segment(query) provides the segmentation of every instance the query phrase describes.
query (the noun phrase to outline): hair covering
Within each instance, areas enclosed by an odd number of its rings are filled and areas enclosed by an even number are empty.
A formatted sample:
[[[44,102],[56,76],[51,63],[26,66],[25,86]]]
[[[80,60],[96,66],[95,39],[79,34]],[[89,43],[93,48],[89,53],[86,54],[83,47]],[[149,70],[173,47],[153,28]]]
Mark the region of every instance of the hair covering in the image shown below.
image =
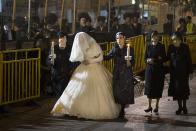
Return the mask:
[[[158,36],[158,31],[153,31],[151,34],[151,38],[155,36]]]
[[[181,40],[183,40],[182,34],[180,32],[176,32],[172,34],[172,38],[177,38]]]
[[[58,38],[63,38],[61,37],[67,36],[67,34],[61,31],[57,33]]]
[[[87,56],[88,58],[87,54],[91,56],[89,57],[93,57],[101,53],[102,53],[102,51],[98,44],[96,43],[95,39],[91,37],[91,36],[84,32],[80,32],[78,33],[77,33],[74,39],[74,40],[71,53],[69,60],[72,62],[80,61],[80,62],[84,61]]]
[[[116,38],[119,38],[120,34],[122,36],[124,36],[126,35],[122,32],[117,32],[116,34]]]

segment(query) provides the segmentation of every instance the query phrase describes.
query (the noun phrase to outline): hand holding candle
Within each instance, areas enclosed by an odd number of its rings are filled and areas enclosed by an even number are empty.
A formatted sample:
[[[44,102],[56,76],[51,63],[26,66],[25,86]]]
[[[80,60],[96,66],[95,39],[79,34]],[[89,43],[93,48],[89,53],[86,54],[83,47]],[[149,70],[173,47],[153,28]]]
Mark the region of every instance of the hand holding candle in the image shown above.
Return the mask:
[[[51,62],[54,66],[54,61],[56,57],[56,55],[54,51],[54,43],[55,45],[54,41],[52,41],[51,46],[51,51],[49,57],[51,58]]]
[[[132,57],[131,55],[130,57],[130,44],[127,44],[127,55],[125,56],[125,60],[130,61]]]
[[[131,62],[130,61],[132,58],[132,56],[130,56],[130,44],[127,44],[127,56],[126,54],[125,59],[127,63],[127,67],[130,67],[131,66]]]

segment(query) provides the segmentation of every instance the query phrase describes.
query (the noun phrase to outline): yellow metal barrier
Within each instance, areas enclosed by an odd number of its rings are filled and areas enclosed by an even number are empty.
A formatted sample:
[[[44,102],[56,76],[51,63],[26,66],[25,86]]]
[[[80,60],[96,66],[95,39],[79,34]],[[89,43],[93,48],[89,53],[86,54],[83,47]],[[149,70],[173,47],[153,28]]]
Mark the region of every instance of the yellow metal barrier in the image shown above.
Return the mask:
[[[134,75],[135,74],[136,74],[144,70],[145,68],[144,56],[145,52],[146,42],[146,38],[142,35],[134,37],[132,37],[130,38],[128,42],[129,42],[134,49],[135,64],[133,68]]]
[[[183,41],[186,43],[192,43],[196,44],[196,35],[191,34],[193,35],[188,35],[184,36]]]
[[[191,54],[192,62],[195,66],[196,62],[196,35],[194,34],[195,35],[191,34],[193,35],[188,35],[184,36],[184,39],[183,37],[184,42],[188,44],[190,49]]]
[[[101,44],[101,46],[103,50],[103,54],[106,55],[107,55],[112,48],[114,44],[114,42],[107,42],[109,43],[105,43]],[[105,67],[112,73],[114,65],[114,62],[112,58],[111,60],[105,61],[102,62]]]
[[[169,35],[162,35],[161,43],[165,45],[166,52],[169,46],[170,43],[171,45],[171,39]]]
[[[17,102],[19,101],[26,100],[38,97],[40,96],[40,49],[35,48],[37,49],[25,49],[17,50],[1,51],[0,54],[0,105]]]
[[[195,43],[189,42],[191,43],[188,43],[190,50],[192,60],[192,64],[196,65],[196,43]],[[196,36],[195,37],[196,39]]]

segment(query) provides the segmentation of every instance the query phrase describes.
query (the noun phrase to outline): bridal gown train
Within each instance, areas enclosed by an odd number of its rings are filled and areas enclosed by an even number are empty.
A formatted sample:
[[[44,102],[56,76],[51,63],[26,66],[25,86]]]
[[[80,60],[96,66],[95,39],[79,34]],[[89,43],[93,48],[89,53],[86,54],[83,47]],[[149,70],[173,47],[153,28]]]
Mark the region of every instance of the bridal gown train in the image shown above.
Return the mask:
[[[85,64],[81,63],[76,69],[73,74],[66,88],[61,96],[56,103],[51,112],[53,115],[57,116],[61,116],[66,114],[72,116],[76,116],[80,118],[95,119],[113,119],[118,117],[120,109],[119,105],[116,104],[114,100],[112,86],[112,77],[111,73],[99,62],[103,59],[102,51],[98,44],[94,42],[94,43],[89,46],[85,53],[83,53],[84,57],[83,59],[87,60],[91,63],[89,64]],[[99,56],[94,59],[97,54],[97,53],[101,53]],[[74,46],[73,44],[72,51],[73,51]]]

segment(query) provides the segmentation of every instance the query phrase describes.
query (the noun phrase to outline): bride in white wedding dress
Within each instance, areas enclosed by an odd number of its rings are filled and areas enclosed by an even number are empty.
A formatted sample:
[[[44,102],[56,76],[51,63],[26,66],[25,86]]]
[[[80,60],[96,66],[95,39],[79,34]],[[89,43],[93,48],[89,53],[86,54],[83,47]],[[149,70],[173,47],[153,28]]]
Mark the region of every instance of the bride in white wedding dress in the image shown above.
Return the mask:
[[[55,116],[62,116],[66,114],[72,116],[77,116],[78,118],[95,119],[113,119],[118,117],[120,109],[120,106],[115,103],[113,95],[112,86],[112,76],[110,72],[101,64],[103,57],[102,51],[100,47],[92,37],[86,33],[82,32],[78,32],[75,36],[71,53],[70,60],[71,62],[80,61],[81,63],[76,69],[73,74],[68,84],[63,93],[56,103],[51,112]]]

